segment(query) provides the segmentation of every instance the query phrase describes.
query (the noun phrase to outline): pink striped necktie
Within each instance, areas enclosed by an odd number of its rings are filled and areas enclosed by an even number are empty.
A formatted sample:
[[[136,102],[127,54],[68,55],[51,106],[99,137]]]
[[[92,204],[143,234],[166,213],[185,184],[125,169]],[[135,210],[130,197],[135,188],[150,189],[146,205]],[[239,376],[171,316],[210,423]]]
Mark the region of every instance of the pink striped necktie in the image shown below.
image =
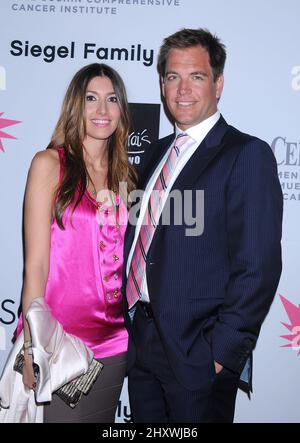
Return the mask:
[[[131,309],[142,297],[141,289],[146,270],[146,266],[147,254],[159,220],[162,210],[162,201],[178,160],[180,152],[180,148],[189,138],[188,134],[180,133],[175,140],[173,145],[158,177],[155,183],[149,199],[147,208],[145,212],[143,220],[132,257],[131,263],[127,280],[126,293],[129,309]]]

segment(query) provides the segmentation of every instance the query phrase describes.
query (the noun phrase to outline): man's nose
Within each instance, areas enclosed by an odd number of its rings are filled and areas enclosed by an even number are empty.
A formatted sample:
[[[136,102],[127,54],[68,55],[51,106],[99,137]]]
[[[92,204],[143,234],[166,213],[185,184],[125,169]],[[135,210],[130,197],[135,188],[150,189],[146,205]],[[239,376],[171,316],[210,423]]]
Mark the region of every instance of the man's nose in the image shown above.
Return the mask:
[[[191,92],[191,88],[190,85],[189,80],[185,79],[181,79],[178,86],[178,93],[179,95],[183,95]]]

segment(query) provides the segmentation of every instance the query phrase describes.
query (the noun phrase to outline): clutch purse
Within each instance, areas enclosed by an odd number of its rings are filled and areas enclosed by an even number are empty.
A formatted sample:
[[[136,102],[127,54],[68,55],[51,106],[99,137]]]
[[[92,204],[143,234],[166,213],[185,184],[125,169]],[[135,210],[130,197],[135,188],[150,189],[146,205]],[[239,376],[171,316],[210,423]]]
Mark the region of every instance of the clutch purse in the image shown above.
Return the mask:
[[[66,404],[72,408],[75,408],[81,398],[83,394],[86,395],[88,394],[99,375],[103,368],[103,364],[97,360],[93,359],[88,368],[87,372],[68,383],[64,385],[54,392],[54,394],[58,395]],[[24,362],[24,356],[22,352],[19,352],[16,357],[13,369],[18,372],[22,374],[23,370]],[[35,376],[38,381],[39,374],[39,368],[37,364],[33,363],[33,367]]]
[[[103,368],[103,364],[97,360],[93,359],[89,366],[88,371],[84,374],[78,377],[72,381],[64,385],[53,393],[57,395],[69,406],[73,409],[77,405],[81,398],[83,394],[86,395],[88,394],[99,375]]]

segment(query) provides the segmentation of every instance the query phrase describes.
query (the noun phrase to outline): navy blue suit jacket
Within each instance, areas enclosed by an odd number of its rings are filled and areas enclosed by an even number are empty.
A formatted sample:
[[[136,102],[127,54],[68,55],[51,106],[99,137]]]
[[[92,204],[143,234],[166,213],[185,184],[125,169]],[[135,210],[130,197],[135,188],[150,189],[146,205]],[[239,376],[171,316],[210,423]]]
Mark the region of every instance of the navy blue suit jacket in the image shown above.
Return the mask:
[[[270,147],[258,138],[243,133],[228,125],[222,116],[189,160],[173,185],[173,189],[184,190],[204,190],[204,230],[201,236],[186,236],[186,228],[192,227],[185,224],[177,225],[171,222],[170,226],[158,225],[148,253],[146,268],[148,289],[156,324],[175,375],[187,389],[201,389],[214,375],[214,360],[231,370],[240,373],[255,345],[263,321],[271,305],[281,275],[281,249],[282,193],[278,178],[276,161]],[[140,186],[144,187],[174,138],[171,134],[160,140],[150,148],[145,170],[141,178]],[[126,282],[126,264],[136,227],[129,225],[126,233],[123,288],[126,322],[130,334],[129,355],[129,368],[134,360],[134,338],[131,334],[131,324],[128,316],[125,292]],[[194,205],[196,195],[193,191]]]

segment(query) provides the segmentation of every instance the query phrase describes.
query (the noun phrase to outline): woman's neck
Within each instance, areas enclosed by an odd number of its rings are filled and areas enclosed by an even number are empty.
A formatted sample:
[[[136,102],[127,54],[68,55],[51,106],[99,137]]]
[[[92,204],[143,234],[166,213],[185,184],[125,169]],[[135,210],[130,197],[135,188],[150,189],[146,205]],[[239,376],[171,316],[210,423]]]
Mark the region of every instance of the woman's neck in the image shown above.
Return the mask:
[[[107,168],[108,162],[108,149],[106,140],[96,140],[90,141],[86,140],[83,144],[84,148],[84,159],[87,169],[94,170],[95,172],[100,171]]]

